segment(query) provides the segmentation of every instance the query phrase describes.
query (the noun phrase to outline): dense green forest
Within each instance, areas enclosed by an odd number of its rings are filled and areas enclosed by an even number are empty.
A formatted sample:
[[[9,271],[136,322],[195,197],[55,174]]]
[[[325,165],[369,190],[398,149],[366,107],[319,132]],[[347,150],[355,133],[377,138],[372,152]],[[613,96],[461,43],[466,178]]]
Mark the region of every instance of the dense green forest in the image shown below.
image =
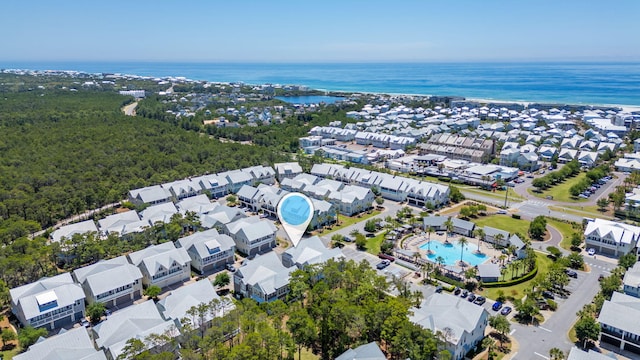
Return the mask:
[[[289,160],[288,156],[269,149],[230,143],[222,143],[211,137],[184,130],[171,124],[142,117],[126,117],[119,108],[131,99],[112,93],[84,90],[75,92],[53,89],[21,92],[3,92],[0,101],[0,231],[0,241],[6,244],[42,226],[47,227],[64,218],[101,205],[121,200],[129,189],[200,174]]]

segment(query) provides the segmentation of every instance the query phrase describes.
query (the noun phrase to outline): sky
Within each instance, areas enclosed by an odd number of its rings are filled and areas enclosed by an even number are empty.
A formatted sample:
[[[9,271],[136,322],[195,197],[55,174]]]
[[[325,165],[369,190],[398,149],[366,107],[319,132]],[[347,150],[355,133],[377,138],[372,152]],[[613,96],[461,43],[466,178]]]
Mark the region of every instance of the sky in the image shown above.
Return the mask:
[[[414,1],[350,0],[294,1],[266,0],[194,0],[187,2],[156,0],[63,1],[59,0],[10,0],[3,2],[0,26],[0,61],[159,61],[202,62],[377,62],[506,61],[640,61],[640,0],[503,0],[418,0]]]

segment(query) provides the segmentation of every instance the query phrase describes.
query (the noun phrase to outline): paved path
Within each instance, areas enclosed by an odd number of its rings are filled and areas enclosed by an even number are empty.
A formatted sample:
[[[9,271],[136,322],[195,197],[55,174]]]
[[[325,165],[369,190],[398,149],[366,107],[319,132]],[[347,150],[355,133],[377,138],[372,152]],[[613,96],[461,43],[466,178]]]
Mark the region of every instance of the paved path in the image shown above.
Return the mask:
[[[128,105],[123,108],[123,112],[128,116],[135,116],[136,114],[135,110],[138,104],[138,102],[134,102]]]

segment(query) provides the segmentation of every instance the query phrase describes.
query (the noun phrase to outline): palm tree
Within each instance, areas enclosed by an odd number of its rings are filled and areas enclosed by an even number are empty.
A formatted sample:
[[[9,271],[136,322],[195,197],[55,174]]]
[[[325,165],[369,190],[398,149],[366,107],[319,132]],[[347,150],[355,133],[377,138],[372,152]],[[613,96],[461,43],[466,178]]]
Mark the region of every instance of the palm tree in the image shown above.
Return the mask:
[[[460,245],[461,249],[461,255],[460,262],[462,266],[463,264],[463,255],[465,246],[467,245],[469,241],[468,240],[466,237],[460,237],[462,238],[458,239],[457,244]]]
[[[441,256],[437,256],[435,260],[436,262],[439,266],[439,267],[443,267],[441,266],[443,265],[445,261],[443,257]]]
[[[414,264],[415,263],[417,263],[419,258],[420,258],[421,254],[419,253],[421,252],[415,251],[412,256]]]
[[[494,240],[495,244],[502,246],[502,240],[504,240],[504,235],[500,233],[499,233],[494,236]]]
[[[477,252],[479,253],[481,252],[480,249],[481,242],[484,238],[485,234],[483,229],[481,228],[479,228],[474,231],[475,232],[475,236],[478,238],[478,245]]]
[[[446,236],[445,243],[448,243],[448,237],[450,232],[452,232],[453,228],[453,224],[452,219],[453,218],[449,217],[448,218],[444,223],[445,228],[446,226]]]
[[[428,248],[428,254],[431,254],[431,250],[430,248],[431,242],[431,238],[430,240],[431,235],[434,230],[432,226],[428,226],[427,228],[428,240],[428,244],[427,242]]]

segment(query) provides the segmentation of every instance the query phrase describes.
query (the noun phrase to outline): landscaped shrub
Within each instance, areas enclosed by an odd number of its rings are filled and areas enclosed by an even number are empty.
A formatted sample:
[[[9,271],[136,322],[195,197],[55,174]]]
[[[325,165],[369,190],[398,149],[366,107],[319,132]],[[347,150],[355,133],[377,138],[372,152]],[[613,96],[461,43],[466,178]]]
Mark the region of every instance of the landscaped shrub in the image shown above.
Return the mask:
[[[511,214],[512,218],[517,219],[521,219],[521,215],[517,214],[512,214],[512,216]]]
[[[522,277],[515,279],[507,281],[500,282],[484,283],[482,287],[487,288],[506,287],[516,285],[532,279],[536,276],[538,270],[537,265],[536,266],[533,270]]]

